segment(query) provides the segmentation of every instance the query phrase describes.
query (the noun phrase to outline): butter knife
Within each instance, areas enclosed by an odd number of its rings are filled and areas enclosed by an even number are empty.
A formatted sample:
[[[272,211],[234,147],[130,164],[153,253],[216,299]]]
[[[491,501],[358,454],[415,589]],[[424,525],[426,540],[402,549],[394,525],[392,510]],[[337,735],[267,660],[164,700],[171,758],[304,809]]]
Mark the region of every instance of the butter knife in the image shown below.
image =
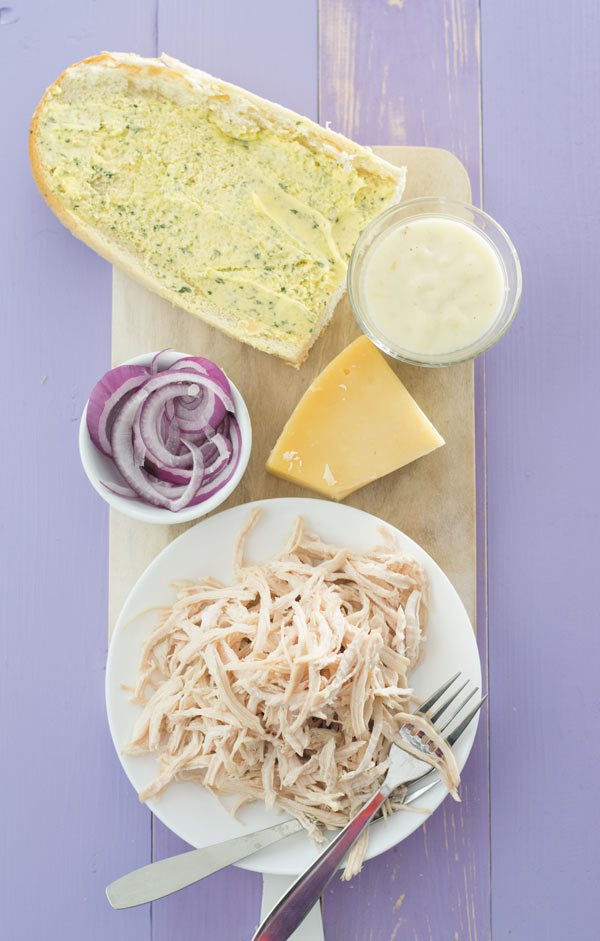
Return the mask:
[[[290,819],[264,829],[220,843],[193,850],[157,861],[135,870],[113,881],[106,889],[107,898],[114,909],[124,909],[154,901],[178,891],[284,838],[302,830],[302,826],[296,819]],[[404,803],[411,803],[438,783],[440,779],[436,774],[433,780],[421,783],[413,790],[410,786]]]

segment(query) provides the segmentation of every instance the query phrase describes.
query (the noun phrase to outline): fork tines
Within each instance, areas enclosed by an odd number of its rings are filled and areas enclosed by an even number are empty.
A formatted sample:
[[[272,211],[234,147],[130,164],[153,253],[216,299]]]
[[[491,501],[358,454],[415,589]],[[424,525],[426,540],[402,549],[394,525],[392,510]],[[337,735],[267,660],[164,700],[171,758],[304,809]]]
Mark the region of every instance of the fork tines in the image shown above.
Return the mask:
[[[460,670],[427,699],[415,712],[427,717],[434,726],[469,683],[468,679],[454,691],[433,714],[430,714],[434,706],[456,681],[462,675]],[[453,746],[479,710],[488,696],[484,696],[446,737],[448,744]],[[457,717],[472,697],[479,691],[479,687],[474,687],[462,700],[458,706],[446,720],[443,726],[437,729],[441,735]]]

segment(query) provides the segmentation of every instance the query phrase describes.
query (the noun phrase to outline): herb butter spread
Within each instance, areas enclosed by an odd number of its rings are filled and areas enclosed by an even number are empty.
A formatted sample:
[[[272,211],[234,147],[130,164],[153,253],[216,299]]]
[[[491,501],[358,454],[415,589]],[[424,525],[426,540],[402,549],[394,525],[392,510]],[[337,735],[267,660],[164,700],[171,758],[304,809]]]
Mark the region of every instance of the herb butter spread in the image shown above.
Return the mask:
[[[93,229],[128,257],[133,256],[144,272],[158,282],[160,293],[199,315],[217,309],[225,313],[224,329],[262,349],[269,349],[280,340],[292,362],[300,350],[308,349],[327,305],[343,284],[349,256],[362,229],[389,204],[398,186],[398,178],[366,171],[351,161],[307,145],[302,118],[279,132],[249,112],[241,120],[232,109],[222,108],[184,87],[175,93],[169,81],[137,82],[123,69],[112,69],[107,79],[56,83],[43,101],[37,124],[37,146],[49,190],[85,227]]]

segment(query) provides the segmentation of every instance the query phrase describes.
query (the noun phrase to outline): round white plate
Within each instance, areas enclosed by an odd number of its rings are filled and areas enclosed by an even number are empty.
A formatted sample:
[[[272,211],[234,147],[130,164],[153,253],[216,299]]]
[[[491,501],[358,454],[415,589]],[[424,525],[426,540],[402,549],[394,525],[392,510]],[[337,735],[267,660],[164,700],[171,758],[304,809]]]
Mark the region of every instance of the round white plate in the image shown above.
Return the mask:
[[[280,550],[298,515],[327,542],[363,551],[380,541],[379,519],[355,508],[314,499],[270,499],[235,507],[203,521],[181,535],[159,554],[135,584],[120,614],[110,646],[107,665],[106,694],[109,725],[117,753],[133,786],[139,791],[155,777],[158,765],[152,756],[129,756],[122,753],[140,711],[123,688],[135,685],[142,643],[156,624],[158,613],[147,610],[174,600],[173,581],[213,575],[228,583],[232,577],[231,558],[234,539],[254,506],[263,507],[260,521],[246,543],[246,558],[261,561]],[[427,696],[458,670],[480,687],[481,668],[473,629],[459,596],[444,573],[422,548],[391,526],[400,546],[423,564],[430,578],[430,600],[425,657],[410,679],[418,695]],[[193,782],[173,782],[159,798],[148,800],[147,805],[166,826],[194,847],[209,845],[258,830],[285,819],[278,811],[266,812],[261,802],[242,809],[238,820],[233,820],[209,793]],[[254,871],[286,875],[300,874],[315,858],[318,850],[303,832],[250,856],[238,865]],[[368,858],[378,855],[404,839],[426,819],[424,815],[400,811],[386,822],[380,820],[371,827]],[[465,764],[474,739],[477,721],[473,721],[454,749],[460,769]],[[448,793],[440,783],[419,800],[419,805],[434,811]]]

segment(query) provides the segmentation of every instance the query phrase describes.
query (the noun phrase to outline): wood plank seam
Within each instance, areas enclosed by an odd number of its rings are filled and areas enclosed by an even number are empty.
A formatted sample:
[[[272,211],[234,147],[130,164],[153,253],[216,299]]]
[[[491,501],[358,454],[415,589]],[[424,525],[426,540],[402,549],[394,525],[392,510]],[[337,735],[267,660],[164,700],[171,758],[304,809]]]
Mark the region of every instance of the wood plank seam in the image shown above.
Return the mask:
[[[485,692],[490,693],[489,646],[489,578],[488,555],[487,450],[487,395],[486,354],[482,355],[477,365],[481,381],[481,412],[478,418],[476,433],[481,435],[481,468],[482,492],[477,498],[478,508],[477,515],[483,530],[482,536],[483,554],[483,575],[482,579],[483,593],[481,604],[483,611],[483,626],[485,637],[485,657],[484,670]],[[478,18],[476,34],[476,45],[479,68],[478,96],[479,114],[479,205],[484,207],[484,155],[483,132],[483,85],[481,0],[478,0]],[[488,701],[486,716],[487,754],[488,842],[489,914],[489,938],[492,939],[492,843],[491,820],[491,731],[490,711],[493,705]]]
[[[163,51],[159,49],[159,20],[160,4],[161,0],[155,0],[154,10],[153,29],[154,55],[157,56]],[[151,861],[155,862],[155,842],[154,838],[155,832],[155,818],[152,812],[150,816],[151,848]],[[150,936],[150,941],[153,939],[153,929],[154,905],[152,902],[149,907],[150,909],[150,920],[149,924]]]

